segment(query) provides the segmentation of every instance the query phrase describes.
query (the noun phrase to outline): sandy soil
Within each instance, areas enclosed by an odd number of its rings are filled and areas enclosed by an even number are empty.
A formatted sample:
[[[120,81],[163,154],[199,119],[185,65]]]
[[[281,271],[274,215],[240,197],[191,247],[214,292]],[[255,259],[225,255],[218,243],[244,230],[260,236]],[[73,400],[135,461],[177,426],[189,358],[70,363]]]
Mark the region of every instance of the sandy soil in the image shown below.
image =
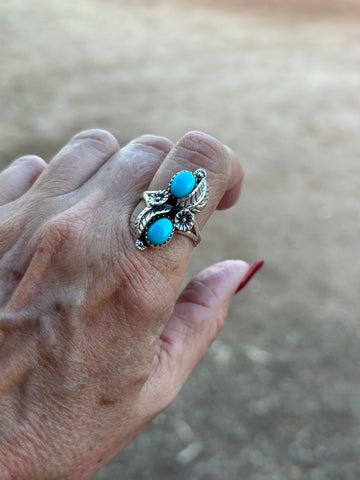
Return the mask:
[[[360,14],[360,5],[358,0],[261,0],[223,0],[220,2],[217,0],[201,0],[196,3],[214,9],[225,11],[231,11],[243,13],[251,13],[257,16],[265,15],[274,19],[274,17],[287,19],[289,21],[293,21],[300,18],[312,21],[316,20],[317,22],[330,19],[338,21],[339,19],[348,20]],[[188,0],[188,4],[193,4],[192,0]],[[176,4],[179,0],[173,0]]]
[[[360,122],[360,10],[356,2],[263,2],[257,12],[254,2],[225,2],[212,10],[210,3],[146,1],[58,2],[17,0],[10,2],[0,1],[0,139],[2,164],[23,153],[37,153],[49,160],[60,145],[79,129],[98,126],[111,130],[123,144],[136,135],[150,131],[176,140],[189,129],[200,129],[217,136],[237,151],[247,172],[241,203],[229,212],[218,213],[207,227],[202,245],[195,251],[189,276],[210,263],[230,257],[252,260],[265,257],[266,267],[233,303],[226,327],[171,408],[162,414],[129,448],[95,476],[94,480],[142,479],[191,480],[358,480],[360,476],[360,334],[359,326],[360,152],[359,130]]]

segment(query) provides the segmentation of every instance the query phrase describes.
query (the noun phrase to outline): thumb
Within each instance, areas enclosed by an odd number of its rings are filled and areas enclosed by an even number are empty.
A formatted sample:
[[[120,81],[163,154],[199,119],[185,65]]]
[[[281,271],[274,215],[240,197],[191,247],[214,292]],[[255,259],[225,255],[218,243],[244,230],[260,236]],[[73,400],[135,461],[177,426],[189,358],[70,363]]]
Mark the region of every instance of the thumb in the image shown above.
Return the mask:
[[[192,371],[204,356],[208,348],[220,332],[224,324],[232,297],[238,291],[239,287],[243,287],[256,271],[262,266],[263,262],[257,262],[252,265],[240,260],[228,260],[209,267],[201,272],[192,279],[181,294],[175,306],[173,314],[167,323],[160,338],[158,352],[151,382],[154,388],[154,382],[160,382],[159,388],[164,392],[164,388],[172,398],[176,395]]]

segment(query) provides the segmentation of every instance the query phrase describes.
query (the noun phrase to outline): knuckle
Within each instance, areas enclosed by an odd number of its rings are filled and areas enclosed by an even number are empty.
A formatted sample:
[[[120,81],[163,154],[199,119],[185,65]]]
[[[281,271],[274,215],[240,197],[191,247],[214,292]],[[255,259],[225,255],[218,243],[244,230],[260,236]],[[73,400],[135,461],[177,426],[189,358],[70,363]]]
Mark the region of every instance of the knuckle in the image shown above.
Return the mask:
[[[46,166],[46,162],[41,158],[35,155],[27,155],[21,157],[14,161],[13,165],[16,166],[22,166],[24,165],[30,168],[34,172],[39,174],[44,170]]]
[[[165,137],[154,135],[149,134],[145,134],[133,139],[133,143],[144,145],[151,148],[159,151],[167,155],[174,146],[170,140]]]
[[[218,173],[223,170],[226,161],[227,155],[224,147],[220,141],[209,135],[202,132],[194,131],[190,131],[179,141],[179,146],[189,152],[191,156],[191,160],[197,165],[206,169],[212,172]]]
[[[77,134],[72,138],[72,142],[80,140],[91,141],[97,145],[101,145],[105,146],[107,150],[111,151],[116,151],[120,148],[117,139],[109,132],[105,130],[101,129],[90,129],[81,132]]]

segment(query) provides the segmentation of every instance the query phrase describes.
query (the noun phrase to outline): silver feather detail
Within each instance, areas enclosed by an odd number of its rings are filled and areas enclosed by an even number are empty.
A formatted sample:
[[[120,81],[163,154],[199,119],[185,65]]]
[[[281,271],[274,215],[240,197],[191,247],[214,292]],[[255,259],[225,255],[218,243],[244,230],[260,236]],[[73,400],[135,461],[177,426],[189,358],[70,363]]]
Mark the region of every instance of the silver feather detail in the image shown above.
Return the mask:
[[[205,207],[208,196],[207,189],[207,185],[205,176],[202,176],[199,182],[191,193],[187,196],[178,200],[176,204],[176,209],[180,209],[185,208],[189,209],[195,212],[199,212],[203,208]]]
[[[138,218],[135,225],[137,236],[139,238],[141,237],[147,227],[149,223],[153,218],[161,216],[164,214],[166,214],[172,210],[172,206],[165,204],[158,207],[154,207],[150,205],[141,212],[141,214]]]

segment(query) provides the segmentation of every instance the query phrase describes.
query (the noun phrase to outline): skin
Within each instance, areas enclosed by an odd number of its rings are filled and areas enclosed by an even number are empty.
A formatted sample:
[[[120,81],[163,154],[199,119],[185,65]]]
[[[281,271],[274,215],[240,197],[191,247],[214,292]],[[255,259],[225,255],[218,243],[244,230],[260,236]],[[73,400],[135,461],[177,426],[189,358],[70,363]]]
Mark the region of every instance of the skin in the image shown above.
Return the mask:
[[[88,479],[128,444],[158,414],[170,404],[223,326],[231,299],[250,267],[246,262],[230,260],[210,267],[196,276],[179,296],[179,290],[194,247],[190,239],[177,233],[165,247],[140,251],[136,250],[132,224],[144,204],[140,199],[143,191],[166,188],[171,177],[178,171],[205,168],[208,173],[209,199],[206,208],[196,216],[201,229],[215,210],[232,207],[239,195],[244,171],[233,152],[214,138],[199,132],[189,132],[175,145],[166,138],[148,135],[137,138],[121,149],[112,134],[101,130],[91,130],[76,135],[47,165],[40,157],[30,156],[17,159],[0,176],[0,478],[22,480]]]

